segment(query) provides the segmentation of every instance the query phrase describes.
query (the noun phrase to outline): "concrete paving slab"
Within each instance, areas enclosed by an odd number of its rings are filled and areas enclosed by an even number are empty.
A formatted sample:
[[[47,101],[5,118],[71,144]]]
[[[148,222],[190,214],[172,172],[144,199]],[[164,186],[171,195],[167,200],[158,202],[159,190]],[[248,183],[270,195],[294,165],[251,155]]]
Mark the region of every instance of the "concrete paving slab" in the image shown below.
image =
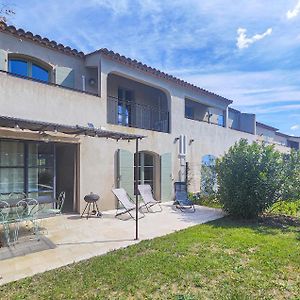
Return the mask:
[[[91,218],[87,220],[76,215],[63,215],[42,220],[42,226],[46,228],[45,233],[40,242],[30,239],[25,241],[20,239],[14,248],[0,248],[0,285],[39,273],[93,257],[93,256],[102,255],[110,251],[131,245],[142,240],[150,239],[161,236],[199,224],[214,220],[224,216],[223,210],[200,206],[196,206],[196,213],[184,213],[174,207],[171,202],[162,203],[163,211],[159,213],[147,213],[145,217],[139,220],[139,241],[134,241],[135,233],[135,221],[131,219],[126,221],[119,220],[114,217],[116,211],[105,211],[102,218]]]

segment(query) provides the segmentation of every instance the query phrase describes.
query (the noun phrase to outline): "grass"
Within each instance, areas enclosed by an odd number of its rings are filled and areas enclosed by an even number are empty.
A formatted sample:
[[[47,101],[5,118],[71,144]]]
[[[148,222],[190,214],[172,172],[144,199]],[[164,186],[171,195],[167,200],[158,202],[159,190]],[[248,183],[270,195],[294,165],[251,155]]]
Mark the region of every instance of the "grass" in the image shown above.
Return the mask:
[[[162,237],[147,241],[98,257],[45,273],[0,287],[0,299],[171,299],[182,300],[205,299],[300,299],[300,232],[298,227],[267,227],[254,222],[239,222],[225,218],[206,224],[197,226]]]

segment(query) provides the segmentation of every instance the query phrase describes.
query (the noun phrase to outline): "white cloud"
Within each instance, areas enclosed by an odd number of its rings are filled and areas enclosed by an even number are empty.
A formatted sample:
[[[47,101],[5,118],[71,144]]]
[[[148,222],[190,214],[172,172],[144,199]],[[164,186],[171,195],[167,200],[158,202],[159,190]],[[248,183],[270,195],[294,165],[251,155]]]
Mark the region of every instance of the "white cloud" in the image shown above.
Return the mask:
[[[248,38],[246,34],[247,30],[244,28],[238,28],[237,33],[238,35],[236,44],[239,49],[248,48],[250,44],[252,44],[264,38],[272,33],[272,28],[268,28],[264,33],[260,34],[256,34],[252,37],[250,38]]]
[[[287,19],[291,19],[297,17],[300,12],[300,1],[298,1],[298,2],[294,8],[295,9],[289,10],[287,11],[286,15]]]
[[[294,131],[300,129],[300,125],[297,124],[292,126],[291,127],[290,129]]]

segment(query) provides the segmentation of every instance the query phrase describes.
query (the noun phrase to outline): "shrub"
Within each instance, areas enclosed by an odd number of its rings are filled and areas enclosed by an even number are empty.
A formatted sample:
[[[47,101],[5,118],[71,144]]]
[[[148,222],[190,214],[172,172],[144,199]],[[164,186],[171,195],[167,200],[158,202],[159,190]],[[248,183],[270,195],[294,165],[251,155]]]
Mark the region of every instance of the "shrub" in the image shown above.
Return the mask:
[[[194,202],[194,204],[210,207],[217,208],[221,208],[222,206],[219,201],[215,194],[211,195],[204,195],[201,193],[189,193],[189,199]]]
[[[296,201],[300,199],[300,151],[292,150],[291,153],[283,156],[284,178],[284,183],[282,199],[284,200],[291,201]]]
[[[295,217],[300,216],[300,200],[296,200],[298,201],[280,201],[276,203],[271,207],[270,212],[276,214],[284,215],[293,216]]]
[[[218,199],[228,213],[236,217],[249,218],[257,217],[260,213],[272,206],[281,196],[284,183],[284,176],[282,155],[277,151],[275,151],[273,146],[268,146],[255,143],[249,144],[246,140],[242,139],[229,149],[229,152],[222,158],[218,160],[216,166],[218,181]]]

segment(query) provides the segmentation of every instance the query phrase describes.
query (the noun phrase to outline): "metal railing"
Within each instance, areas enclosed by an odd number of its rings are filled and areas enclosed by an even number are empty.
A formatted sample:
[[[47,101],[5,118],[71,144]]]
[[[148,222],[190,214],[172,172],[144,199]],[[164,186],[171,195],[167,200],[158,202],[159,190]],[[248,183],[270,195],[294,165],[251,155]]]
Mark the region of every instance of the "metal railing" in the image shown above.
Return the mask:
[[[159,107],[155,107],[134,102],[125,100],[122,100],[112,96],[108,96],[107,103],[107,123],[113,124],[144,129],[169,133],[169,112],[161,109]]]
[[[6,71],[0,70],[0,73],[6,74],[10,76],[19,78],[43,84],[50,86],[56,87],[69,90],[72,91],[90,95],[99,97],[97,93],[87,92],[89,91],[83,91],[83,90],[65,86],[54,83],[41,80],[30,77],[17,74]]]

